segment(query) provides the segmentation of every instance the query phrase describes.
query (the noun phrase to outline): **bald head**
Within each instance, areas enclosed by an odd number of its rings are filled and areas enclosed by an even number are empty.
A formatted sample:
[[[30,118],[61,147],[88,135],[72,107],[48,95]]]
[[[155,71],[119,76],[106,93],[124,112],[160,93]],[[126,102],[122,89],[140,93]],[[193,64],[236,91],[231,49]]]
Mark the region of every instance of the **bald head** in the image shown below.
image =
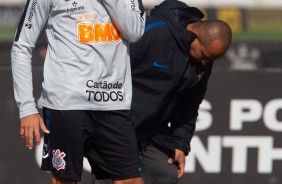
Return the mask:
[[[205,47],[206,55],[212,59],[216,59],[220,57],[225,54],[225,53],[228,49],[230,45],[232,37],[232,33],[231,29],[229,25],[223,21],[219,20],[204,20],[206,21],[202,21],[194,23],[186,27],[197,35],[197,44],[193,43],[191,45],[192,49],[198,49],[201,45],[204,49]]]
[[[208,47],[213,44],[212,43],[216,41],[221,43],[222,47],[222,55],[227,51],[230,45],[232,37],[232,34],[231,29],[228,24],[222,21],[218,20],[207,20],[205,21],[199,22],[198,28],[199,38],[200,43]]]

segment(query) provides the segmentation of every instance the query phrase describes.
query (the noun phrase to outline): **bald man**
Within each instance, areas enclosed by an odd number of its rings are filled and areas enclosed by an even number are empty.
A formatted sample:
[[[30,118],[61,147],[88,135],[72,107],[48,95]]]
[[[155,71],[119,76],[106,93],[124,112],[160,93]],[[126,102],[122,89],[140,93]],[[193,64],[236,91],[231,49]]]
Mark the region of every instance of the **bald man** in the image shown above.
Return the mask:
[[[151,15],[147,17],[145,32],[141,39],[138,42],[131,45],[130,52],[132,69],[133,91],[133,99],[131,109],[131,118],[136,128],[140,152],[139,157],[142,168],[141,173],[144,180],[145,184],[176,184],[179,178],[184,174],[185,158],[188,154],[190,150],[190,142],[194,133],[199,106],[205,95],[214,60],[224,55],[230,45],[232,35],[230,27],[225,22],[218,20],[201,20],[204,16],[202,12],[196,8],[190,7],[183,3],[175,0],[166,0],[151,11]]]

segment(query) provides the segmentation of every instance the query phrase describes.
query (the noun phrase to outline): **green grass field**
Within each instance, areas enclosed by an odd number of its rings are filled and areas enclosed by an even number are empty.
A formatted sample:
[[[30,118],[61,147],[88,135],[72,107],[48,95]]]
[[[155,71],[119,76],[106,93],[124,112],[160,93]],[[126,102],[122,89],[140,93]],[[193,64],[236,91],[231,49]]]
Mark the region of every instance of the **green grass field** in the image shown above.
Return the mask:
[[[14,35],[16,30],[16,28],[14,29],[1,29],[0,27],[0,41],[8,41],[13,40]]]
[[[233,32],[233,40],[268,40],[272,41],[277,40],[282,40],[282,10],[266,10],[255,9],[251,10],[248,10],[247,22],[247,26],[246,30],[238,32]],[[16,28],[12,29],[1,29],[0,27],[0,41],[12,41],[16,30]]]
[[[239,32],[234,32],[233,35],[234,40],[274,40],[282,40],[282,10],[249,10],[248,13],[247,25],[247,29],[243,31]]]

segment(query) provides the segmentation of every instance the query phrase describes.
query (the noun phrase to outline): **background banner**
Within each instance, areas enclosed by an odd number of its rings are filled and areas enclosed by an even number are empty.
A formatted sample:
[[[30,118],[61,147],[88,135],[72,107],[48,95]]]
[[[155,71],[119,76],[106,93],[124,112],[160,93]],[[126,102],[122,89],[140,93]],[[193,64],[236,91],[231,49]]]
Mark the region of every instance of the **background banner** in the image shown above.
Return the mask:
[[[179,184],[248,184],[252,183],[261,184],[282,184],[281,172],[282,168],[282,89],[281,85],[282,71],[282,28],[281,24],[282,16],[282,0],[276,0],[218,0],[214,1],[208,0],[182,0],[189,5],[201,8],[207,19],[218,19],[226,21],[231,27],[233,31],[233,40],[230,48],[226,54],[215,63],[205,98],[200,107],[196,133],[191,142],[192,151],[187,158],[185,173]],[[13,38],[26,0],[0,0],[0,126],[0,184],[50,184],[50,173],[41,171],[40,166],[42,145],[38,146],[32,150],[28,150],[20,139],[19,133],[20,127],[18,112],[14,98],[10,58],[10,54]],[[43,66],[46,50],[46,37],[43,32],[39,38],[33,53],[33,69],[34,97],[39,98],[41,89]],[[90,184],[91,180],[89,164],[85,161],[81,184]],[[164,0],[142,0],[148,14],[152,8]]]
[[[187,158],[186,173],[181,180],[183,184],[196,184],[216,183],[243,184],[252,182],[258,184],[282,184],[282,179],[280,171],[282,170],[282,112],[282,89],[279,84],[282,76],[281,72],[257,71],[234,71],[227,69],[214,69],[209,85],[207,95],[200,108],[200,113],[197,124],[197,129],[196,134],[192,140],[192,151]],[[12,85],[12,81],[11,70],[7,67],[1,67],[0,78],[1,89],[0,93],[1,107],[0,105],[1,126],[0,143],[2,146],[0,154],[0,183],[27,184],[35,183],[46,184],[50,184],[50,174],[41,171],[39,167],[40,163],[42,146],[29,151],[19,137],[19,129],[18,110],[14,101]],[[42,74],[42,67],[35,67],[33,79],[35,87],[34,92],[35,96],[39,97],[41,88]],[[89,165],[85,162],[82,184],[89,184],[91,180],[89,170]]]

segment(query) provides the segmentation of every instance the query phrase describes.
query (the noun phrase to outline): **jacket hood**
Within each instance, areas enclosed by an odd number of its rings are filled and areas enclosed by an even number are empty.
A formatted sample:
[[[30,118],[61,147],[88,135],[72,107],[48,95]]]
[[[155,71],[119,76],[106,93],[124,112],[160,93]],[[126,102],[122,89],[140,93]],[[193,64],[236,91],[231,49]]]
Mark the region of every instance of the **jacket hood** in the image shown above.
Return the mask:
[[[154,7],[154,8],[151,12],[152,15],[158,15],[169,20],[169,21],[176,22],[182,26],[184,26],[192,22],[194,22],[198,21],[204,17],[204,15],[199,9],[195,7],[191,7],[184,3],[180,1],[176,0],[165,0],[160,4]]]
[[[177,0],[165,0],[160,4],[156,6],[152,9],[151,14],[159,17],[169,23],[169,26],[172,33],[180,45],[181,49],[185,49],[182,51],[187,52],[189,48],[192,41],[196,38],[195,34],[191,32],[186,30],[186,26],[190,23],[196,22],[201,20],[204,16],[204,14],[198,9],[194,7],[191,7],[184,3]]]

